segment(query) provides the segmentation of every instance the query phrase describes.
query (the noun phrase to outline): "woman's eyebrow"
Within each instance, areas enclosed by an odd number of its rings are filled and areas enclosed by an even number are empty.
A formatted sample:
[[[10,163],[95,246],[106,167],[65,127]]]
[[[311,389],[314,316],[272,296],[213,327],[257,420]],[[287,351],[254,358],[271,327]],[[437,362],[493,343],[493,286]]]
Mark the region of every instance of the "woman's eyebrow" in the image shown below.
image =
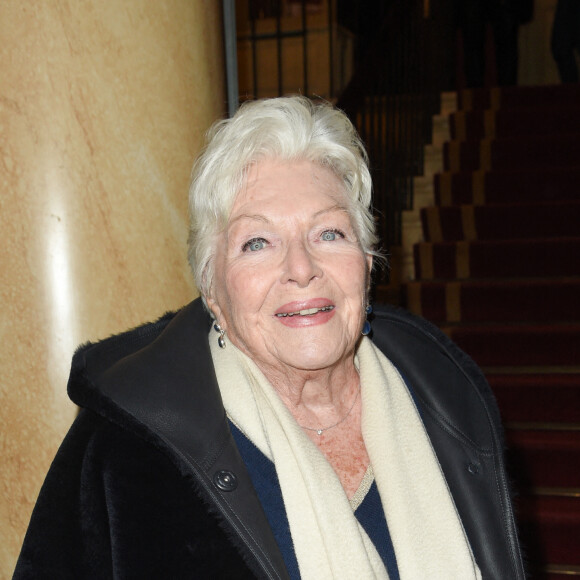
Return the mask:
[[[258,221],[264,223],[270,223],[270,220],[266,216],[259,214],[240,214],[234,218],[230,221],[230,225],[244,219],[254,221]]]
[[[349,215],[349,213],[347,207],[343,205],[337,204],[336,204],[332,206],[331,207],[320,210],[314,214],[314,217],[318,217],[325,214],[329,213],[340,212]]]
[[[272,222],[267,216],[260,214],[240,214],[234,218],[230,221],[230,225],[234,224],[239,221],[244,220],[257,221],[268,224]],[[344,213],[348,215],[348,211],[346,207],[339,204],[337,204],[330,207],[321,209],[313,214],[313,218],[317,218],[325,214],[337,212]]]

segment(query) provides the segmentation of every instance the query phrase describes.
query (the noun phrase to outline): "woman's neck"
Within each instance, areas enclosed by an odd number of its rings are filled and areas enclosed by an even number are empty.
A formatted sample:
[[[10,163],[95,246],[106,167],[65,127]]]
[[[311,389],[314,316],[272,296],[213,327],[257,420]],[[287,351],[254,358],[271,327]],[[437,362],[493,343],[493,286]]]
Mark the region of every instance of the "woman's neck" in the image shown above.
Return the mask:
[[[259,368],[273,386],[286,406],[301,425],[325,425],[334,422],[352,408],[360,387],[359,375],[355,366],[353,353],[346,359],[340,361],[332,367],[323,369],[310,370],[280,367],[272,368]]]

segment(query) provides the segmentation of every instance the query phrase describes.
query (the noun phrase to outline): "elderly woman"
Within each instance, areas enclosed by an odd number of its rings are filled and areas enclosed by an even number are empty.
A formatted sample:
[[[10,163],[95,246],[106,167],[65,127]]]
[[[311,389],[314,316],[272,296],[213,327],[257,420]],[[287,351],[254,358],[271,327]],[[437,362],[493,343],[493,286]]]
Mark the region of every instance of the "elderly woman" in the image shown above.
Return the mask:
[[[80,349],[74,357],[69,386],[70,397],[83,408],[56,457],[38,501],[16,571],[15,578],[190,578],[419,579],[524,578],[502,455],[502,436],[497,410],[486,382],[472,361],[435,328],[397,309],[376,310],[371,324],[368,292],[376,242],[371,209],[371,184],[364,150],[349,120],[333,107],[297,97],[247,103],[232,119],[217,124],[195,168],[190,195],[191,210],[190,261],[203,298],[157,322]]]

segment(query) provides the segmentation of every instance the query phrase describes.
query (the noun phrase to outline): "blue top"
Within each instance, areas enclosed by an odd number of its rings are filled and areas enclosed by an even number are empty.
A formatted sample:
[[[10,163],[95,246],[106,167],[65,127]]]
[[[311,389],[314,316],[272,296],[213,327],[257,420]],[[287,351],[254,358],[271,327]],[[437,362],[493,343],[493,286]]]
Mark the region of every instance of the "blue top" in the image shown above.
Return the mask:
[[[230,427],[238,448],[247,468],[284,560],[290,576],[293,580],[300,580],[300,575],[280,486],[274,464],[230,421]],[[399,580],[399,574],[395,555],[380,497],[376,484],[373,480],[372,485],[361,503],[355,512],[355,516],[373,542],[387,569],[390,580]]]

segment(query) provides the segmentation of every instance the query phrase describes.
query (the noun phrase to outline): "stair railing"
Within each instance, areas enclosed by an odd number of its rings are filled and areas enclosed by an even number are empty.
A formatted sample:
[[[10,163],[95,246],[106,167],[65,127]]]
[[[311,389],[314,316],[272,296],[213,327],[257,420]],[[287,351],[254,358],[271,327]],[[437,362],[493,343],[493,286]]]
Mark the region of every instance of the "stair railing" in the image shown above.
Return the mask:
[[[383,23],[371,44],[366,50],[351,81],[337,102],[337,106],[343,109],[353,121],[367,147],[374,184],[374,201],[380,236],[386,249],[401,244],[401,212],[413,208],[413,177],[423,174],[424,146],[431,141],[432,116],[438,111],[440,104],[440,90],[431,80],[429,44],[430,24],[424,0],[387,1]]]

